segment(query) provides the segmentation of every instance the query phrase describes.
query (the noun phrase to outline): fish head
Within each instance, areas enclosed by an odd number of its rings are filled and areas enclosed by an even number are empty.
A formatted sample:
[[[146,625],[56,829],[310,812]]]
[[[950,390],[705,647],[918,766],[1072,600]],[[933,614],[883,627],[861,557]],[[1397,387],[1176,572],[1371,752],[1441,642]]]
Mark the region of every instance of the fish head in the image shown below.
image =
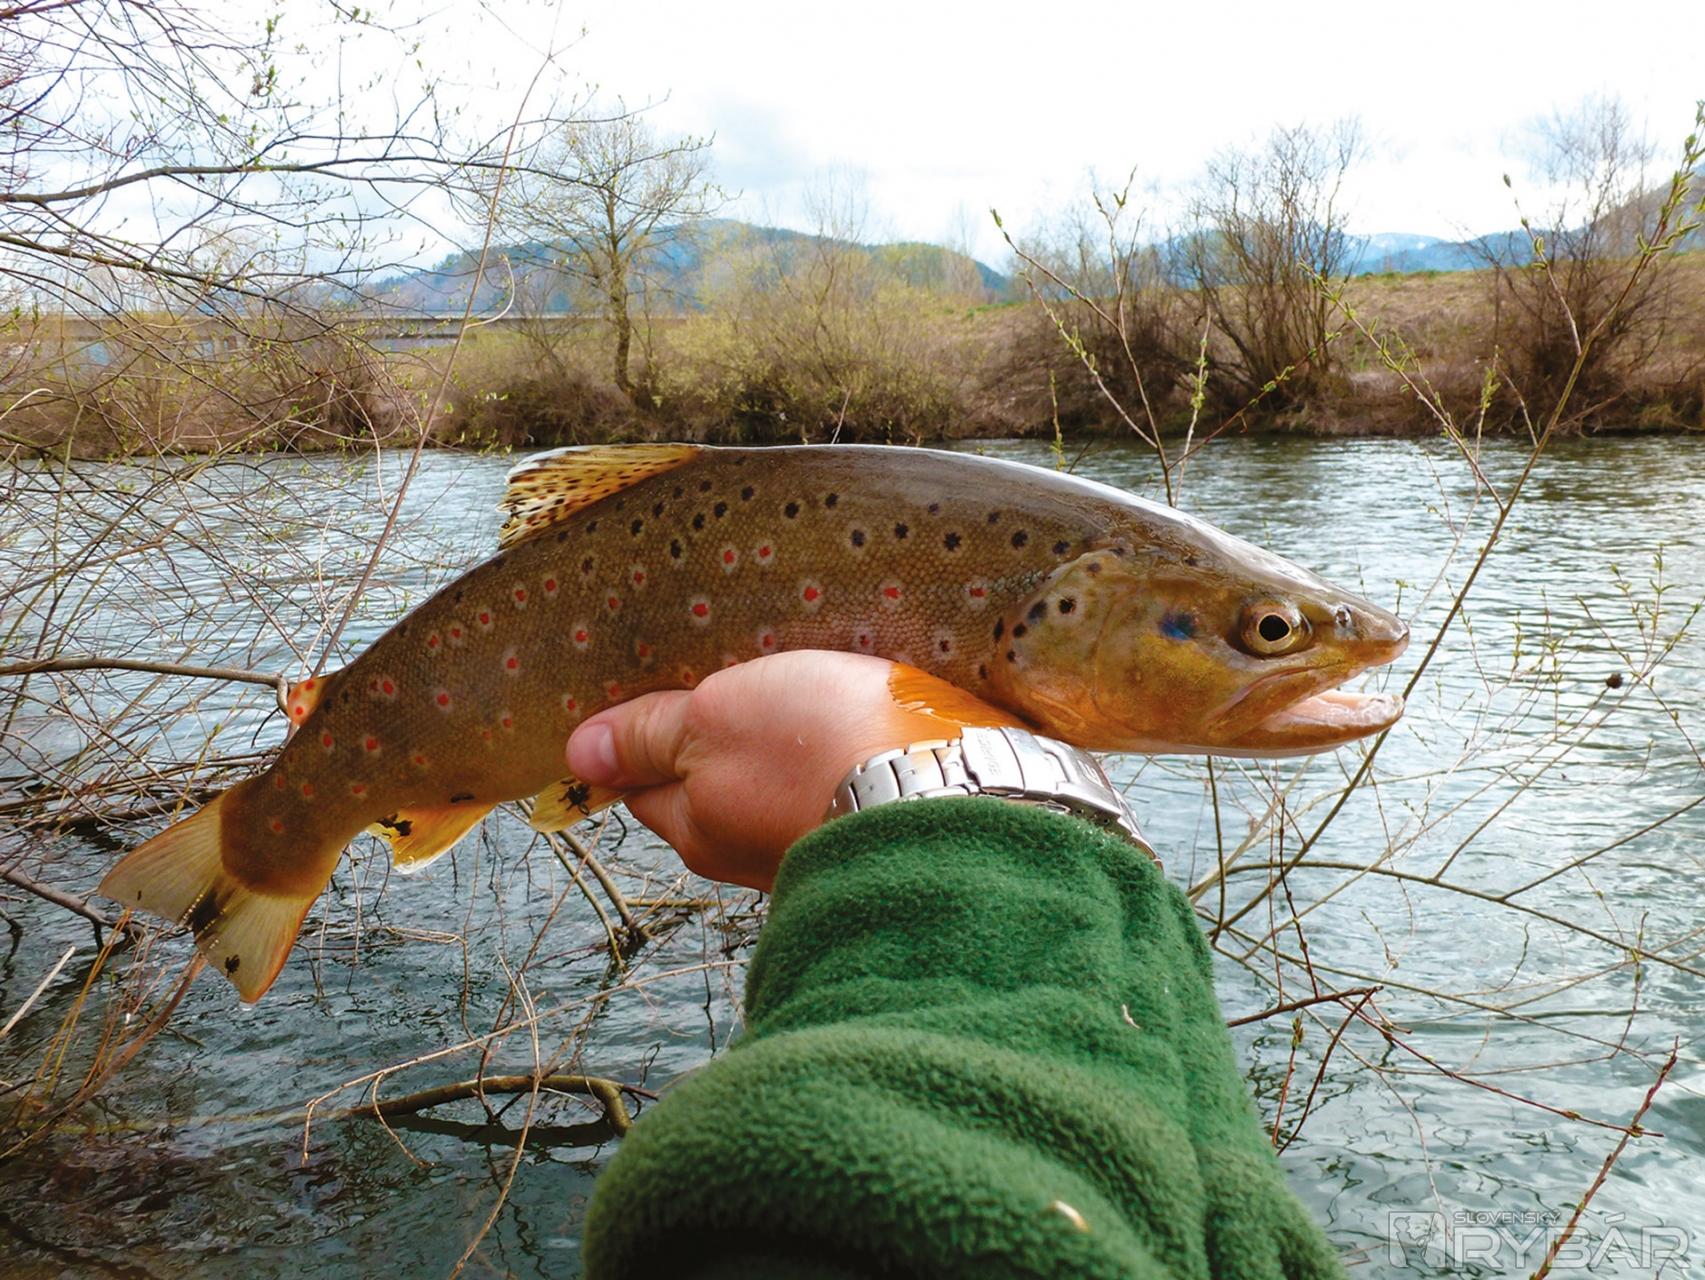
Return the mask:
[[[1168,513],[1157,537],[1152,516],[1139,536],[1114,536],[1060,567],[1001,620],[991,678],[1001,698],[1040,729],[1093,750],[1276,756],[1319,752],[1388,728],[1403,712],[1397,695],[1351,693],[1337,688],[1356,674],[1395,659],[1408,644],[1407,626],[1394,615],[1271,553],[1187,517]]]

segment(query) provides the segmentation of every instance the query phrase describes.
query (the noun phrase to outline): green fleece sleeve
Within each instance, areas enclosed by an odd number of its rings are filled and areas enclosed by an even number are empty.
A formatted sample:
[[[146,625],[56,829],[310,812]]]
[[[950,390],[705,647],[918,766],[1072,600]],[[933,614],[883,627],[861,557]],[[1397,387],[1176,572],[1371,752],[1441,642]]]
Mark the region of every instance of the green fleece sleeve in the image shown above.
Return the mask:
[[[871,1275],[1275,1278],[1343,1275],[1323,1235],[1287,1190],[1250,1102],[1211,988],[1209,955],[1186,899],[1136,850],[1078,820],[985,798],[894,804],[832,822],[788,852],[747,982],[748,1031],[732,1050],[682,1083],[638,1123],[598,1182],[585,1227],[588,1276],[841,1280]]]

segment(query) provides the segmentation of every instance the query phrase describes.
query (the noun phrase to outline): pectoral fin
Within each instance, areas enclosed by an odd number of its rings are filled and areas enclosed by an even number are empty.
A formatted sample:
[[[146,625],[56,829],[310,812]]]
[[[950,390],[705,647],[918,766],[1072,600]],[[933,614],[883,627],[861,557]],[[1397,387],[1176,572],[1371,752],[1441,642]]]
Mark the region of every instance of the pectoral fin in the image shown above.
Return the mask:
[[[529,822],[533,829],[543,832],[561,831],[617,802],[623,793],[583,783],[572,777],[555,782],[533,799]]]
[[[495,807],[489,805],[463,804],[438,808],[421,808],[402,810],[371,825],[368,832],[381,838],[389,845],[394,867],[400,873],[412,875],[446,853],[477,825]]]

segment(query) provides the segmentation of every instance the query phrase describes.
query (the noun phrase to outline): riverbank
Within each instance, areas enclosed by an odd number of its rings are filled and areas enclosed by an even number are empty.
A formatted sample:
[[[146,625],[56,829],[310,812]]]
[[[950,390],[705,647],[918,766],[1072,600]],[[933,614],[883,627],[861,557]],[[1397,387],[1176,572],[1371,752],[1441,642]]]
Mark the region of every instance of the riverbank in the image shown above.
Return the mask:
[[[666,438],[730,443],[834,439],[918,442],[973,437],[1080,438],[1131,432],[1049,316],[1033,301],[979,302],[899,287],[833,312],[790,310],[788,300],[658,318],[635,337],[631,395],[617,388],[607,327],[596,321],[469,329],[450,363],[451,343],[395,342],[331,317],[237,318],[215,333],[204,318],[188,324],[157,316],[116,318],[74,340],[50,318],[15,320],[5,350],[3,437],[13,444],[50,445],[83,456],[232,449],[342,449],[414,442],[426,414],[434,445],[527,447]],[[1565,320],[1536,314],[1544,283],[1524,273],[1483,271],[1359,277],[1335,304],[1321,297],[1335,335],[1325,350],[1290,356],[1286,374],[1249,395],[1223,373],[1236,353],[1211,329],[1205,365],[1188,292],[1130,299],[1140,391],[1115,335],[1075,327],[1080,316],[1059,311],[1115,396],[1140,423],[1151,415],[1165,433],[1232,431],[1335,436],[1423,437],[1438,432],[1440,408],[1468,431],[1523,433],[1552,402],[1574,352]],[[1575,389],[1565,432],[1584,434],[1705,430],[1705,252],[1677,256],[1637,299],[1642,309]]]

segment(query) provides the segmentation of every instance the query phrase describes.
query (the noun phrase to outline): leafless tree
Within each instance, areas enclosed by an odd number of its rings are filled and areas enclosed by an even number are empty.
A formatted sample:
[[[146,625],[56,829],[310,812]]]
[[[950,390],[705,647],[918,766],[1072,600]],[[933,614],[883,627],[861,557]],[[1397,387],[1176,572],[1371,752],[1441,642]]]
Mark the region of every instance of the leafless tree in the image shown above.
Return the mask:
[[[1551,194],[1542,212],[1522,212],[1522,235],[1481,242],[1494,295],[1495,341],[1520,404],[1545,404],[1556,400],[1570,376],[1576,378],[1568,425],[1578,426],[1602,419],[1657,350],[1675,310],[1671,253],[1658,257],[1625,298],[1625,259],[1639,250],[1668,192],[1668,172],[1660,186],[1652,186],[1653,146],[1620,98],[1592,97],[1541,120],[1531,130],[1532,173]],[[1599,332],[1584,364],[1575,369],[1585,333]]]
[[[710,137],[661,138],[642,116],[622,110],[608,117],[566,120],[544,137],[523,167],[510,177],[501,217],[507,236],[528,243],[603,315],[613,333],[612,376],[617,387],[631,398],[637,395],[631,364],[636,335],[635,310],[640,309],[639,342],[649,349],[649,325],[644,323],[659,288],[656,268],[670,248],[690,233],[692,224],[712,214],[724,202],[724,194],[709,177]]]
[[[1333,309],[1321,284],[1340,286],[1354,264],[1345,232],[1342,185],[1362,150],[1358,125],[1351,120],[1324,129],[1296,126],[1273,130],[1262,149],[1223,151],[1211,161],[1190,209],[1196,228],[1179,244],[1177,272],[1197,289],[1204,320],[1211,326],[1209,394],[1224,409],[1232,412],[1260,397],[1270,410],[1304,406],[1332,376]]]

